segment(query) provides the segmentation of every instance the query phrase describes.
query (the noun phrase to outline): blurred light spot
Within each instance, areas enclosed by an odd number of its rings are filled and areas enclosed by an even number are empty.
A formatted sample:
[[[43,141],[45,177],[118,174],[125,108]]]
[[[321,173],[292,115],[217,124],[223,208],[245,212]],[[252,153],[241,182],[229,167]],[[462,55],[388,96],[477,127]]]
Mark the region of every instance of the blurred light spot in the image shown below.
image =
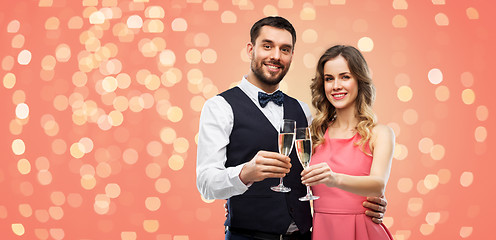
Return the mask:
[[[17,33],[19,31],[20,27],[20,22],[17,20],[13,20],[10,22],[9,23],[7,27],[7,32],[10,33]]]
[[[57,206],[51,206],[53,207],[49,207],[48,211],[51,218],[55,220],[59,220],[63,218],[64,214],[64,212],[62,208]]]
[[[64,140],[60,139],[55,139],[52,143],[52,150],[55,154],[60,155],[64,154],[66,151],[67,146]]]
[[[19,34],[18,34],[12,38],[12,40],[11,44],[12,48],[22,48],[25,42],[25,37],[23,35]]]
[[[160,132],[160,137],[163,142],[167,144],[171,144],[176,138],[176,133],[174,129],[167,127],[163,128],[162,128]]]
[[[78,145],[81,149],[83,153],[88,153],[92,151],[93,149],[93,142],[90,138],[86,137],[84,137],[79,140],[80,145]]]
[[[279,15],[278,12],[277,8],[275,6],[268,4],[264,6],[263,10],[264,16],[275,16]]]
[[[145,200],[145,204],[146,208],[150,211],[156,211],[160,208],[161,204],[161,200],[157,197],[147,197]]]
[[[436,144],[432,147],[430,155],[433,160],[440,160],[444,158],[445,154],[445,149],[442,145],[438,144]]]
[[[54,69],[56,64],[56,60],[53,56],[49,55],[46,55],[42,60],[41,64],[43,69],[46,70],[52,70]]]
[[[23,225],[24,224],[18,223],[13,223],[11,226],[13,233],[19,236],[20,236],[24,235],[25,231],[25,229]]]
[[[413,181],[409,178],[400,178],[398,181],[397,186],[398,190],[403,193],[405,193],[410,192],[413,186]]]
[[[180,156],[175,154],[170,157],[168,161],[168,164],[171,169],[175,171],[178,171],[182,169],[184,165],[184,159]]]
[[[278,7],[281,8],[293,8],[293,0],[279,0],[278,3]]]
[[[411,198],[408,200],[408,204],[407,211],[410,216],[416,216],[422,211],[423,205],[423,199],[421,198]]]
[[[218,5],[217,1],[213,0],[206,0],[203,4],[203,10],[206,11],[218,11],[219,9],[219,3]]]
[[[55,191],[50,194],[50,198],[52,203],[57,206],[61,206],[65,203],[66,199],[64,193],[59,191]]]
[[[171,26],[173,31],[187,31],[188,25],[185,19],[183,18],[176,18],[172,21]]]
[[[482,126],[478,126],[475,130],[475,140],[478,142],[484,142],[486,140],[487,136],[487,132],[486,128]]]
[[[124,162],[131,165],[136,163],[138,160],[138,153],[135,149],[129,148],[123,152],[123,158]]]
[[[186,61],[190,64],[196,64],[200,62],[201,60],[201,52],[199,50],[195,49],[189,49],[186,53]]]
[[[216,201],[213,199],[209,199],[211,200],[207,199],[205,199],[202,195],[201,197],[202,201],[206,203],[212,203]]]
[[[318,34],[316,30],[312,29],[307,29],[303,32],[302,37],[303,42],[308,43],[314,43],[316,42],[318,38]]]
[[[168,119],[172,122],[178,122],[182,119],[183,115],[183,112],[181,108],[175,106],[168,109],[167,114]]]
[[[358,19],[354,21],[352,27],[353,31],[359,33],[363,33],[368,31],[368,22],[366,20],[362,19]]]
[[[111,111],[108,116],[109,123],[113,126],[120,126],[123,122],[124,121],[123,114],[119,111]]]
[[[85,190],[89,190],[93,189],[96,185],[96,180],[93,175],[90,175],[86,174],[81,177],[81,182],[80,180],[81,185]]]
[[[1,66],[2,64],[2,69],[6,71],[10,71],[13,67],[15,62],[14,58],[11,56],[5,56],[2,61]]]
[[[155,188],[157,192],[162,193],[166,193],[170,190],[171,186],[171,182],[166,178],[160,178],[156,180],[155,184]]]
[[[83,200],[80,194],[76,193],[70,193],[69,195],[68,193],[67,199],[68,205],[74,208],[77,208],[81,206],[83,201]]]
[[[25,145],[23,140],[19,139],[15,139],[12,143],[11,147],[14,154],[16,155],[20,155],[24,154],[25,150]]]
[[[364,52],[370,52],[372,51],[374,47],[374,43],[372,39],[368,37],[363,37],[359,39],[358,44],[357,44],[359,49]]]
[[[35,211],[35,216],[36,218],[39,222],[44,223],[48,221],[50,217],[48,211],[43,209],[40,209]]]
[[[466,12],[468,19],[474,20],[472,19],[479,19],[479,14],[477,10],[478,9],[472,8],[474,7],[470,7],[466,9]]]
[[[119,185],[115,183],[110,183],[106,185],[105,189],[105,193],[107,197],[111,198],[115,198],[119,197],[121,193],[121,189]]]
[[[71,157],[72,156],[76,158],[82,158],[84,156],[84,152],[82,150],[83,146],[78,141],[77,143],[73,143],[70,148]]]
[[[187,74],[188,81],[192,84],[200,84],[202,82],[203,78],[203,74],[201,70],[199,69],[191,69]]]
[[[195,46],[200,47],[207,47],[209,45],[210,41],[210,40],[208,35],[204,33],[197,33],[199,34],[195,34],[194,39],[193,41]]]
[[[89,20],[90,24],[103,24],[105,21],[105,16],[102,12],[98,11],[95,11],[90,15]]]
[[[444,184],[448,183],[451,178],[451,173],[449,169],[440,169],[437,174],[439,178],[439,183]]]
[[[35,167],[36,165],[37,170],[41,171],[42,170],[48,170],[50,166],[49,160],[45,157],[38,157],[35,162]]]
[[[314,8],[310,7],[303,7],[303,8],[300,12],[300,19],[303,20],[315,20],[316,16],[316,12]]]
[[[144,220],[143,223],[143,227],[145,231],[149,233],[153,233],[157,231],[159,227],[159,221],[157,220]]]
[[[486,121],[488,119],[489,111],[487,107],[483,105],[479,106],[478,106],[476,110],[476,116],[479,121]]]
[[[464,226],[460,228],[460,230],[459,235],[463,238],[467,238],[471,236],[469,235],[471,235],[473,231],[473,227]]]
[[[191,99],[190,103],[190,107],[191,107],[193,111],[200,112],[202,109],[205,102],[205,99],[203,97],[199,96],[195,96]]]
[[[213,49],[207,48],[209,49],[205,49],[202,53],[202,60],[203,62],[208,64],[215,63],[217,60],[217,54],[215,50]]]
[[[236,23],[237,21],[237,17],[235,13],[231,11],[224,11],[221,15],[221,22],[224,23]]]
[[[313,69],[314,69],[317,63],[318,59],[311,53],[305,53],[304,57],[303,58],[303,62],[306,68]]]
[[[189,148],[189,144],[187,139],[185,138],[178,138],[174,140],[173,143],[174,150],[179,153],[183,153],[187,152],[188,148]]]
[[[29,174],[31,170],[31,166],[30,162],[26,159],[20,159],[17,163],[17,168],[20,173],[24,175]]]
[[[24,217],[28,217],[32,216],[33,212],[32,207],[28,204],[19,204],[18,211],[19,209],[20,214]]]
[[[469,105],[474,103],[475,99],[475,94],[473,90],[471,89],[466,89],[462,91],[462,100],[465,104]]]
[[[393,0],[393,8],[397,10],[404,10],[408,9],[408,2],[407,4],[406,0]]]
[[[23,196],[31,196],[33,194],[34,190],[34,189],[33,185],[29,182],[26,181],[21,183],[20,182],[19,189]]]
[[[26,119],[29,115],[29,109],[28,105],[24,103],[21,103],[16,106],[16,117],[20,119]]]
[[[127,27],[131,29],[138,29],[142,27],[143,26],[143,22],[142,18],[138,15],[131,15],[127,20]]]
[[[51,17],[47,19],[45,23],[45,29],[48,30],[57,30],[59,28],[60,22],[58,18],[56,17]]]
[[[418,119],[418,112],[413,109],[408,109],[404,111],[403,115],[403,119],[405,123],[409,125],[413,125],[413,124],[417,123]]]
[[[435,5],[444,5],[445,4],[445,0],[432,0],[432,3]]]
[[[117,89],[118,85],[117,80],[113,77],[105,77],[102,82],[102,86],[105,91],[108,92],[113,92]]]
[[[196,217],[199,221],[206,222],[209,220],[210,220],[212,214],[210,209],[208,208],[198,208],[196,211]]]
[[[440,221],[441,217],[441,213],[439,212],[428,212],[425,218],[426,222],[431,225],[435,225],[436,224]]]
[[[473,183],[474,177],[472,172],[463,172],[460,177],[460,184],[464,187],[468,187]]]
[[[164,18],[165,14],[164,10],[162,7],[158,6],[150,6],[145,9],[145,17],[150,18]]]
[[[413,93],[412,89],[408,86],[402,86],[398,88],[397,92],[397,96],[400,101],[404,102],[408,102],[412,99],[413,95]]]
[[[30,63],[32,56],[30,51],[26,50],[22,50],[18,55],[18,56],[17,60],[20,65],[26,65]]]
[[[406,28],[408,23],[408,21],[405,16],[401,15],[395,15],[392,20],[392,23],[393,27],[398,28]]]
[[[426,154],[430,153],[434,144],[432,140],[432,139],[425,137],[420,140],[418,145],[419,149],[422,153]]]
[[[69,19],[68,24],[67,24],[69,29],[81,29],[83,27],[84,23],[82,18],[78,16],[74,16]]]
[[[439,177],[437,175],[433,174],[428,174],[424,179],[423,183],[427,189],[432,190],[436,188],[438,186],[439,182]]]
[[[383,219],[383,223],[387,228],[391,228],[393,226],[394,222],[394,218],[392,217],[384,217]]]
[[[347,0],[330,0],[330,3],[333,5],[345,5],[346,1]]]
[[[38,181],[41,185],[49,185],[52,181],[53,178],[51,172],[47,170],[40,170],[37,175]]]
[[[147,177],[151,178],[152,179],[158,178],[161,174],[162,170],[160,165],[156,163],[151,163],[146,166],[146,170],[145,170]]]
[[[7,73],[3,78],[3,84],[5,88],[10,89],[11,89],[15,86],[16,82],[16,76],[12,73]]]
[[[435,228],[435,226],[434,225],[426,224],[422,224],[420,227],[420,231],[422,234],[422,235],[426,236],[432,234]]]
[[[135,232],[127,232],[123,231],[125,232],[121,232],[121,240],[136,240],[137,238],[137,233]]]
[[[56,51],[56,59],[60,62],[65,62],[69,61],[69,60],[71,56],[71,52],[70,47],[66,44],[61,44],[57,46]]]
[[[95,197],[95,201],[93,206],[96,213],[102,215],[108,213],[110,206],[110,201],[109,197],[103,194],[97,194]]]
[[[167,49],[167,50],[162,51],[159,56],[160,62],[162,65],[167,66],[173,66],[175,63],[176,59],[175,55],[173,51]]]
[[[450,92],[448,87],[444,86],[438,86],[435,91],[435,95],[438,100],[442,102],[444,102],[448,100],[450,95]]]
[[[163,22],[157,19],[149,19],[144,22],[144,29],[143,27],[144,32],[155,33],[162,33],[164,30],[164,26]]]
[[[434,68],[429,71],[428,76],[429,81],[433,84],[438,84],[442,82],[443,80],[443,75],[441,71],[441,70]]]
[[[13,95],[12,98],[12,102],[17,105],[17,104],[21,104],[25,102],[26,100],[26,95],[24,91],[22,90],[16,90]]]
[[[400,160],[404,160],[408,155],[408,149],[405,145],[397,143],[395,146],[393,155],[395,159]]]
[[[447,16],[443,13],[438,13],[437,15],[436,13],[435,20],[436,24],[440,26],[445,26],[449,25],[449,20]]]
[[[102,177],[100,178],[105,178],[109,177],[112,173],[112,169],[110,165],[108,163],[104,162],[100,162],[96,167],[96,172],[97,176]]]

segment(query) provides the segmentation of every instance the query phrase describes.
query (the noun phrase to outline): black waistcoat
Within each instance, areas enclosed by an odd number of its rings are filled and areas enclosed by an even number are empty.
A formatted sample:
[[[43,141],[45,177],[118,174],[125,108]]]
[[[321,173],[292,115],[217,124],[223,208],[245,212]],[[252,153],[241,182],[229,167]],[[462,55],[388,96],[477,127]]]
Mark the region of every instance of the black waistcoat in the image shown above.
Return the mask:
[[[292,167],[289,174],[284,179],[284,185],[293,189],[288,193],[273,192],[269,187],[278,185],[280,179],[272,178],[253,183],[245,193],[228,199],[228,215],[225,224],[227,226],[281,234],[286,232],[293,219],[301,232],[309,231],[312,221],[309,202],[302,202],[297,199],[306,194],[306,188],[301,182],[300,174],[303,169],[297,157],[294,147],[290,155]],[[227,148],[227,156],[226,167],[232,167],[247,162],[253,158],[259,150],[278,152],[278,132],[260,110],[240,88],[235,87],[220,94],[231,106],[234,116],[234,123],[230,138],[230,142]],[[296,99],[284,95],[284,118],[296,120],[297,127],[307,127],[307,122],[304,112]]]

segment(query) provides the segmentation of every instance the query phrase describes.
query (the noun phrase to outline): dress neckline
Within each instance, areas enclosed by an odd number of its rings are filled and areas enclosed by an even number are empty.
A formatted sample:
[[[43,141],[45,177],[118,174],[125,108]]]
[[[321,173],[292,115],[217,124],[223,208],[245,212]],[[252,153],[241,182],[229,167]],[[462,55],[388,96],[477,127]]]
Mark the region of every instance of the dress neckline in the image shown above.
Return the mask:
[[[338,141],[348,141],[353,139],[357,136],[358,132],[357,132],[352,136],[348,138],[331,138],[328,132],[329,129],[327,129],[325,134],[326,136],[329,140]]]

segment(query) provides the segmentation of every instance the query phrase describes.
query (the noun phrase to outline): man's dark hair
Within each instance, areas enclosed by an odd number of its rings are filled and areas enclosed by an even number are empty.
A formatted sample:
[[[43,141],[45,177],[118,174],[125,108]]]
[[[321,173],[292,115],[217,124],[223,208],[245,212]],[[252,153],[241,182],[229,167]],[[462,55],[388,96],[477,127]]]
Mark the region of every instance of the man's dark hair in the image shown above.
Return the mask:
[[[255,45],[255,42],[260,33],[260,29],[264,26],[269,26],[277,28],[286,30],[291,33],[292,37],[293,45],[293,49],[296,41],[296,32],[294,28],[290,22],[284,18],[279,16],[270,16],[259,20],[253,25],[250,31],[251,44]]]

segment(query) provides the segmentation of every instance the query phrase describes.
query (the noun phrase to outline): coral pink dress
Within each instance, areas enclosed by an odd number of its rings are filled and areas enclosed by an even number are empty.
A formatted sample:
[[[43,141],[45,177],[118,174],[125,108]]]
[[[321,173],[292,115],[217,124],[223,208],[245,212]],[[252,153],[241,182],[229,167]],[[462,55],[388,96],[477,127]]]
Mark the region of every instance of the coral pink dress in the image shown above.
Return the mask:
[[[387,228],[382,224],[377,224],[372,222],[371,218],[364,214],[366,210],[362,205],[366,198],[337,188],[326,187],[323,183],[312,187],[313,194],[321,198],[314,201],[313,235],[311,239],[318,240],[364,240],[369,239],[374,240],[393,239]],[[356,134],[352,138],[346,139],[331,139],[326,131],[324,143],[316,148],[311,161],[311,165],[326,162],[334,172],[357,176],[368,176],[370,172],[372,157],[363,153],[360,146],[355,146],[354,142],[360,140],[360,135]]]

